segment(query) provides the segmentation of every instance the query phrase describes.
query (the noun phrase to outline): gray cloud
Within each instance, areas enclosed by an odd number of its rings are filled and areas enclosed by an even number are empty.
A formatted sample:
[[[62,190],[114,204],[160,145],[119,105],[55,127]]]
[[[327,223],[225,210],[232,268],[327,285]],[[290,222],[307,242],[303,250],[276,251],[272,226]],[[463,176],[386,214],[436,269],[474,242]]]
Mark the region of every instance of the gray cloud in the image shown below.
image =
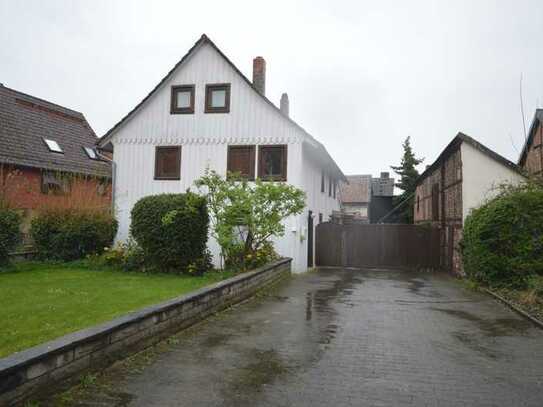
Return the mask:
[[[514,161],[520,149],[523,139],[519,100],[519,77],[523,72],[526,115],[529,122],[536,106],[543,104],[543,60],[540,43],[543,32],[543,3],[539,1],[313,1],[225,2],[137,1],[0,1],[0,13],[3,22],[0,28],[0,80],[4,85],[83,111],[98,134],[102,135],[148,93],[203,32],[207,33],[243,72],[250,76],[252,57],[263,55],[268,63],[267,93],[277,103],[282,92],[289,92],[292,117],[325,144],[345,173],[376,173],[399,161],[402,139],[411,134],[415,151],[430,163],[458,131],[463,131]]]

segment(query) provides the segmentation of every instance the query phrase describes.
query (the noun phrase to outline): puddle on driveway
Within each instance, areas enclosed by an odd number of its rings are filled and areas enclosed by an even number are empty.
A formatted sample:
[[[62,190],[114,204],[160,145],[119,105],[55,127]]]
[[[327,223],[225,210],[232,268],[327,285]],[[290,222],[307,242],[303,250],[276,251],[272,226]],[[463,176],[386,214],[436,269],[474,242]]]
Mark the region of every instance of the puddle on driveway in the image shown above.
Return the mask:
[[[247,395],[253,393],[259,393],[263,386],[270,384],[288,372],[288,367],[278,353],[274,349],[264,350],[255,350],[251,351],[249,355],[251,362],[245,366],[237,369],[225,376],[226,382],[226,386],[222,389],[228,399],[234,392],[235,395]]]
[[[479,330],[482,334],[488,337],[495,337],[524,334],[532,327],[531,323],[523,319],[517,318],[497,318],[493,319],[483,318],[466,311],[453,309],[431,308],[433,310],[444,313],[459,319],[473,323]]]
[[[452,337],[457,341],[486,358],[495,360],[509,356],[499,351],[495,345],[495,340],[500,337],[525,335],[532,326],[528,321],[518,318],[494,318],[492,319],[481,317],[477,315],[463,310],[454,309],[432,308],[431,309],[451,316],[458,320],[469,323],[470,329],[458,329],[451,332]]]

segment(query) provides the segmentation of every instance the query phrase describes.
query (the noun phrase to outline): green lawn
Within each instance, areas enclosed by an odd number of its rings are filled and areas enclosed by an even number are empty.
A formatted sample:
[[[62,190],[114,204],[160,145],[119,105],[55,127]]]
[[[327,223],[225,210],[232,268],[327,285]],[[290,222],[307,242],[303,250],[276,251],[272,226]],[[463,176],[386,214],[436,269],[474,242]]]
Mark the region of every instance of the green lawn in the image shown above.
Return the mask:
[[[71,332],[103,322],[135,310],[184,294],[232,275],[231,273],[209,273],[202,277],[197,277],[157,274],[129,273],[111,270],[93,270],[81,264],[65,264],[21,263],[14,266],[8,271],[0,272],[0,357],[50,340]]]

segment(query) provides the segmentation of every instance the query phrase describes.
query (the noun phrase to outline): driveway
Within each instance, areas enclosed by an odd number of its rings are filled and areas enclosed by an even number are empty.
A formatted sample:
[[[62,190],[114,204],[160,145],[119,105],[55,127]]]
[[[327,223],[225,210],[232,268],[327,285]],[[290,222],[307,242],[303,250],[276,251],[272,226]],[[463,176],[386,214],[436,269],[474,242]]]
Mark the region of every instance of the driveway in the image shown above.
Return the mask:
[[[153,356],[142,369],[115,369],[107,377],[107,383],[78,400],[77,405],[130,406],[488,406],[541,406],[543,402],[543,332],[487,296],[464,289],[461,284],[448,276],[387,270],[357,270],[327,269],[293,277],[267,295],[249,301],[175,336],[167,347]]]

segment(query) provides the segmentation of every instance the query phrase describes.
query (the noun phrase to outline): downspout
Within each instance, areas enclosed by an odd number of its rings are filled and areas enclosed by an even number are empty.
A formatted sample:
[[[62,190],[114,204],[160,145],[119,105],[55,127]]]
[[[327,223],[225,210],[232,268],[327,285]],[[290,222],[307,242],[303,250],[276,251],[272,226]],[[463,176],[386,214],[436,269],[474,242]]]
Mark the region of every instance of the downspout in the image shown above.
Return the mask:
[[[109,162],[111,164],[112,168],[112,177],[111,175],[112,181],[111,203],[111,212],[112,216],[115,216],[115,198],[116,176],[116,165],[115,161],[106,156],[102,154],[96,149],[95,150],[96,152],[99,157],[105,161]]]

